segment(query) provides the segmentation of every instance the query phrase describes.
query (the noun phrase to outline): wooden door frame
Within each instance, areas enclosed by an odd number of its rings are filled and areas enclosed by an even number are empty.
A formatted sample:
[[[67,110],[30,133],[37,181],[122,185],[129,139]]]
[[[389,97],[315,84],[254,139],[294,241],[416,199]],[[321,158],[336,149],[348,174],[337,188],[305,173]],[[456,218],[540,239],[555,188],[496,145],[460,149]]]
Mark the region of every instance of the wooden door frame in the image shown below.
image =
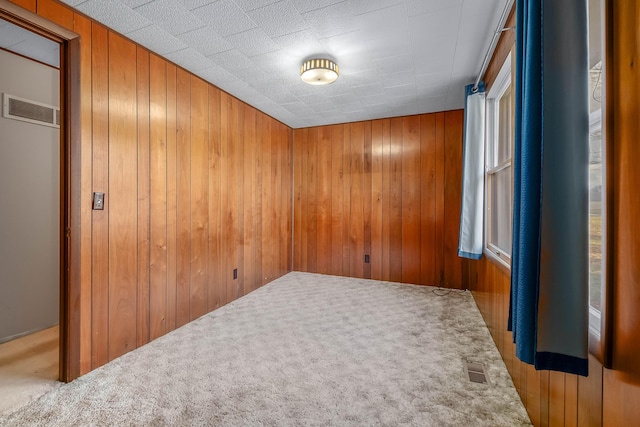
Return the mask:
[[[68,382],[80,376],[80,213],[80,152],[81,148],[80,131],[80,36],[6,0],[0,0],[0,18],[59,43],[61,48],[60,79],[60,109],[61,113],[60,134],[60,274],[59,323],[59,381]]]

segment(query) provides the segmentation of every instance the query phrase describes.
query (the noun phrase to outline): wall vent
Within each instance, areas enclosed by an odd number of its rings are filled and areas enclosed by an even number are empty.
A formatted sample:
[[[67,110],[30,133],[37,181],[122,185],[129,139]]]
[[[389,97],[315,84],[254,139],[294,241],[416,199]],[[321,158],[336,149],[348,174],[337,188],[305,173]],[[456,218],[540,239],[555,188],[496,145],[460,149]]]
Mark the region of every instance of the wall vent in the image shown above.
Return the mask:
[[[484,363],[468,361],[464,361],[464,369],[465,373],[470,381],[476,383],[489,384],[489,378],[486,371],[486,367]]]
[[[51,127],[60,128],[60,111],[57,107],[22,98],[4,93],[3,96],[3,117]]]

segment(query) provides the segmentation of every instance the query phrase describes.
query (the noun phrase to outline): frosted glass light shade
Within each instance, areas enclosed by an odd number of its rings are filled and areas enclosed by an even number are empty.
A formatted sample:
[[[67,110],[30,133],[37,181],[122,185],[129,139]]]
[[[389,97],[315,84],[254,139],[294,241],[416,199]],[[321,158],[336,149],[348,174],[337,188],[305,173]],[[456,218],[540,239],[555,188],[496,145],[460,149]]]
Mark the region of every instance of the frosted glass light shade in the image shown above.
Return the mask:
[[[306,83],[314,85],[324,85],[333,83],[339,77],[339,68],[336,63],[328,59],[321,59],[311,59],[304,62],[301,67],[300,72],[301,79]]]

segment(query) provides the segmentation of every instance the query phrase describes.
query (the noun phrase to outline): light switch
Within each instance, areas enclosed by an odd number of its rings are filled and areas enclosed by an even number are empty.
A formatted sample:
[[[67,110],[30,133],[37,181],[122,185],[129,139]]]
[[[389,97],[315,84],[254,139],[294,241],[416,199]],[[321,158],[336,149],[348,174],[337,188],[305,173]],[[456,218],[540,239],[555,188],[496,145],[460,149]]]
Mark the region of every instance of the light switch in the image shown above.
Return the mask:
[[[104,193],[102,192],[94,192],[93,195],[93,210],[103,210],[104,208]]]

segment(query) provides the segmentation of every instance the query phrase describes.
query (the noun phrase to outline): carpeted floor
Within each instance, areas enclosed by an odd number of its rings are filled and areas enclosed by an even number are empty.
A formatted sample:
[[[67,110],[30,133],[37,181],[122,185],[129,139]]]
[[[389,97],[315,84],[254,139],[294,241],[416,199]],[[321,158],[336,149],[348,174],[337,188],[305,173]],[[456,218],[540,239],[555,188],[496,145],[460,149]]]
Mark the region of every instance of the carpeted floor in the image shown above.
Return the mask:
[[[62,386],[9,416],[0,417],[0,425],[84,426],[89,425],[190,425],[236,426],[255,425],[283,426],[292,425],[354,426],[377,425],[452,426],[507,426],[530,425],[526,412],[470,294],[433,288],[301,273],[291,273],[252,293],[92,372],[71,383]],[[464,373],[462,362],[467,359],[487,363],[490,385],[469,382]]]

